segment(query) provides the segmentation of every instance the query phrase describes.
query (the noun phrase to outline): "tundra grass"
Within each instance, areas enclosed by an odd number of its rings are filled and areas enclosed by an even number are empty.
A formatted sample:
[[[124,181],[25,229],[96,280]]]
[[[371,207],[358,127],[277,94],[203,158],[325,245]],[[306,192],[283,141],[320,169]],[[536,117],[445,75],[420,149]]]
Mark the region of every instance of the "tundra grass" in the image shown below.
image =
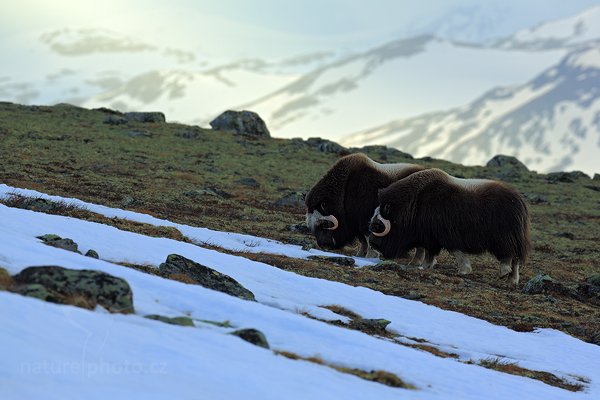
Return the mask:
[[[301,140],[257,139],[173,123],[132,123],[121,125],[106,124],[107,113],[63,104],[51,107],[23,106],[0,102],[0,182],[15,186],[141,212],[185,224],[256,235],[302,245],[316,247],[313,237],[293,230],[293,226],[304,221],[304,208],[276,206],[276,201],[291,192],[306,192],[337,160],[338,155],[321,152]],[[536,327],[551,327],[599,344],[600,311],[597,305],[560,294],[528,295],[521,293],[522,283],[538,273],[547,273],[565,285],[572,288],[592,274],[600,272],[600,182],[582,178],[573,183],[550,183],[545,175],[529,172],[507,180],[520,191],[542,200],[531,205],[533,250],[521,276],[521,286],[514,288],[499,280],[497,262],[487,255],[473,257],[473,275],[458,276],[453,258],[442,252],[438,267],[428,271],[412,270],[342,267],[330,263],[291,259],[277,256],[242,254],[293,272],[372,288],[391,295],[407,297],[481,318],[519,330],[530,330]],[[390,153],[381,148],[370,148],[366,154],[380,162],[412,162],[443,169],[454,175],[467,178],[498,177],[505,171],[501,168],[469,167],[440,160],[426,159],[411,160],[400,153]],[[96,220],[149,235],[152,229],[142,226],[130,226],[111,220]],[[184,240],[177,232],[159,232],[155,235]],[[242,178],[254,178],[259,186],[243,184]],[[356,251],[356,245],[340,252],[347,255]]]

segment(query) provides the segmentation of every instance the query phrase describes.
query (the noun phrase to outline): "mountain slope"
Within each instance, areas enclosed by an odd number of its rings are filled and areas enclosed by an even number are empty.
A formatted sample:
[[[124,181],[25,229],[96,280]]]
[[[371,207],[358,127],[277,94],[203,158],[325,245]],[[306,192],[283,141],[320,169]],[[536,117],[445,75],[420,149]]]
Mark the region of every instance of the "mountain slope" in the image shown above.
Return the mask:
[[[174,394],[181,398],[197,398],[199,392],[211,397],[310,398],[362,398],[366,397],[440,399],[459,396],[465,399],[491,398],[574,398],[574,393],[524,377],[510,375],[477,366],[477,361],[499,357],[529,369],[549,372],[570,382],[583,381],[587,387],[578,397],[595,398],[600,380],[596,366],[600,348],[553,330],[518,332],[454,312],[359,287],[300,276],[271,266],[171,239],[148,237],[87,221],[0,206],[1,219],[9,223],[0,227],[0,255],[4,266],[13,274],[30,265],[60,265],[67,268],[100,270],[126,280],[132,288],[136,315],[109,314],[99,308],[91,311],[39,301],[0,291],[6,310],[0,314],[3,327],[1,339],[5,349],[2,376],[11,378],[0,387],[3,397],[36,398],[49,392],[56,399],[75,393],[101,399],[108,395],[120,397],[133,392],[148,398],[164,398]],[[183,254],[232,277],[256,294],[257,302],[245,301],[206,288],[165,279],[118,265],[122,262],[144,264],[153,269],[171,253]],[[370,382],[311,363],[289,360],[275,353],[284,351],[349,368],[391,371],[416,387],[402,390]],[[368,318],[385,318],[392,321],[387,330],[400,341],[370,336],[364,333],[329,324],[325,320],[348,319],[322,307],[335,304]],[[50,231],[75,240],[83,249],[98,249],[102,260],[44,245],[35,237]],[[265,333],[273,351],[257,348],[228,334],[235,328],[255,327]],[[196,327],[177,327],[141,318],[145,314],[186,315],[196,322]],[[445,358],[405,345],[416,342],[456,353],[458,358]],[[228,321],[220,327],[206,321]],[[114,214],[122,211],[103,209]]]
[[[345,145],[372,144],[386,144],[422,156],[428,155],[466,164],[483,164],[495,154],[501,153],[515,155],[531,168],[545,172],[574,168],[581,169],[591,174],[600,170],[597,159],[600,140],[600,47],[593,45],[572,51],[559,63],[548,69],[526,84],[517,86],[494,89],[465,106],[447,111],[428,114],[413,118],[397,120],[374,128],[355,133],[342,141]]]

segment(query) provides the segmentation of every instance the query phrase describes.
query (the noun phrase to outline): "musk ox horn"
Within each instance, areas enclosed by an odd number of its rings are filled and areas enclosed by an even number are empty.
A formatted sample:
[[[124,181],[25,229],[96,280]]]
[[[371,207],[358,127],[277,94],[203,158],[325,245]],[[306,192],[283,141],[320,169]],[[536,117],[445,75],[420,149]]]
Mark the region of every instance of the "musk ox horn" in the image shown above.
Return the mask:
[[[380,214],[378,212],[377,214],[377,218],[384,226],[384,231],[379,233],[375,232],[371,232],[374,236],[381,237],[385,236],[390,232],[391,228],[391,224],[389,220],[382,218]]]
[[[328,221],[333,223],[333,227],[329,228],[325,228],[323,229],[329,230],[333,230],[337,229],[339,225],[338,221],[336,217],[332,215],[328,215],[330,216],[324,216],[320,218],[320,221]]]

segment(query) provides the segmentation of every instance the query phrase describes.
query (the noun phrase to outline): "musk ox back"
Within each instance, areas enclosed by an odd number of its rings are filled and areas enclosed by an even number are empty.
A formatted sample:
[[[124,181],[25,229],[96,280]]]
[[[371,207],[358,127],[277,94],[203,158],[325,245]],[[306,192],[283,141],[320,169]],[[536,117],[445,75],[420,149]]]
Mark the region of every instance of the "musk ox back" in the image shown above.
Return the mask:
[[[308,226],[315,236],[320,247],[336,249],[344,246],[352,242],[357,238],[361,241],[361,247],[358,256],[366,256],[368,248],[367,241],[369,221],[377,204],[377,194],[379,189],[386,187],[396,180],[407,176],[425,167],[413,164],[378,164],[363,154],[358,153],[343,157],[316,183],[308,193],[305,200],[307,211],[306,218]]]
[[[379,204],[371,220],[370,228],[371,234],[370,239],[371,245],[382,253],[384,257],[392,258],[408,249],[415,247],[422,247],[432,254],[437,255],[441,249],[474,254],[482,253],[486,251],[494,255],[501,263],[500,274],[516,285],[519,279],[519,268],[526,260],[530,247],[528,208],[520,194],[515,190],[504,183],[488,180],[469,180],[454,178],[437,168],[420,171],[394,183],[379,192]]]

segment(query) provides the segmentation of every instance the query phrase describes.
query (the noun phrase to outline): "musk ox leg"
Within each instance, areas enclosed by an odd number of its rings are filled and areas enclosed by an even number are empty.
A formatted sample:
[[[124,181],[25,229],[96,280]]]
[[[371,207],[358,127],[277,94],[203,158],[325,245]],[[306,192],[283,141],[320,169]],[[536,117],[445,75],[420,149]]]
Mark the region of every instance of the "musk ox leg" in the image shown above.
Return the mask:
[[[520,277],[519,275],[519,271],[521,263],[521,261],[515,258],[512,261],[512,270],[508,276],[508,280],[510,284],[517,285],[519,282]]]
[[[424,261],[426,253],[425,249],[423,248],[416,248],[413,256],[408,265],[418,265],[422,265]]]
[[[359,239],[360,247],[356,255],[358,257],[365,257],[367,254],[369,250],[369,245],[368,241],[365,237],[361,235],[358,239]]]
[[[457,261],[459,268],[458,272],[462,275],[466,275],[471,273],[472,271],[471,263],[469,259],[463,252],[457,250],[452,252]]]
[[[421,263],[421,268],[426,269],[433,268],[436,263],[437,263],[436,254],[433,253],[426,250],[424,250],[425,255],[422,265]]]
[[[506,259],[501,259],[500,262],[500,278],[504,278],[509,276],[508,275],[512,272],[511,262],[512,260],[513,259],[510,258]]]

